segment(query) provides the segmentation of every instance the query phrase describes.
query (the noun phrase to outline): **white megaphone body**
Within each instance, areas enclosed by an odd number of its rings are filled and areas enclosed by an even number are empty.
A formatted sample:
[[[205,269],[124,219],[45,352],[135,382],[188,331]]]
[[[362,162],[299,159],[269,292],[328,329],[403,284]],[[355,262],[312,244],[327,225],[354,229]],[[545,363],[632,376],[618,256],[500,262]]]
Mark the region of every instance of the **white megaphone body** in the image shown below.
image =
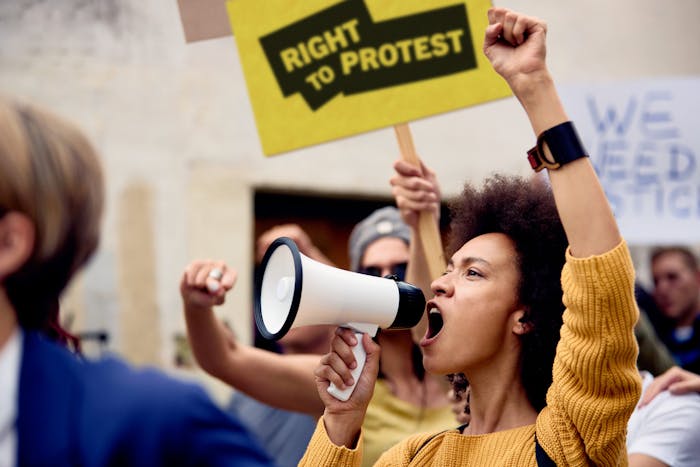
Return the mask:
[[[308,325],[331,324],[352,328],[357,333],[358,343],[353,349],[357,364],[352,373],[355,383],[341,392],[332,383],[327,391],[339,400],[346,401],[352,393],[364,366],[366,353],[361,342],[361,333],[367,333],[374,337],[379,329],[407,329],[416,325],[420,320],[425,308],[425,299],[421,290],[413,285],[390,278],[376,277],[335,268],[315,261],[300,253],[295,243],[290,238],[282,237],[275,240],[266,251],[255,286],[255,324],[264,338],[279,340],[292,328]]]

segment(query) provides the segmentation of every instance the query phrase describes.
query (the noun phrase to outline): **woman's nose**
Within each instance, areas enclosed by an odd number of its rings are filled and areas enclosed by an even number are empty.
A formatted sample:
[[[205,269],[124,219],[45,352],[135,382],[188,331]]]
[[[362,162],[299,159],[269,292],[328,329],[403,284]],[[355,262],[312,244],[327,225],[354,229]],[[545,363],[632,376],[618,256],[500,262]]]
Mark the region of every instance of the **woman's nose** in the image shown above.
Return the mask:
[[[431,288],[432,292],[436,295],[444,295],[449,293],[450,287],[450,283],[448,279],[448,275],[447,273],[434,280],[431,284]]]

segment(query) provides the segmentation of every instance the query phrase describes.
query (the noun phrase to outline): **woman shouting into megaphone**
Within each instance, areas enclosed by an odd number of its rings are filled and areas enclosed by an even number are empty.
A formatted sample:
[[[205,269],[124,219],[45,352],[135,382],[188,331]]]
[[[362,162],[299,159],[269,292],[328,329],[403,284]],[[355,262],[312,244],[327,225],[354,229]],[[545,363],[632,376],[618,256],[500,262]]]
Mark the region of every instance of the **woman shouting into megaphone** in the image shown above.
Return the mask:
[[[428,329],[420,343],[426,371],[436,374],[464,373],[470,384],[470,424],[456,429],[409,437],[385,453],[375,465],[387,466],[418,465],[626,465],[625,436],[627,422],[640,395],[640,378],[636,368],[637,345],[632,331],[638,315],[633,292],[634,270],[626,244],[622,239],[607,200],[584,149],[561,104],[545,60],[546,23],[538,19],[501,8],[491,8],[483,48],[494,69],[505,79],[525,110],[537,138],[537,145],[527,155],[534,170],[547,168],[550,184],[499,175],[487,180],[479,190],[468,186],[453,206],[451,256],[445,273],[431,283],[433,298],[427,303]],[[326,408],[300,465],[357,465],[365,438],[361,427],[374,385],[380,348],[364,335],[367,362],[351,398],[343,403],[326,394],[328,384],[345,385],[355,363],[351,350],[355,337],[345,330],[337,332],[330,351],[316,370],[318,391]]]
[[[189,264],[182,276],[181,289],[189,338],[196,359],[204,370],[238,390],[229,407],[250,426],[280,466],[298,465],[324,406],[316,391],[314,373],[322,354],[328,352],[335,327],[321,326],[301,326],[293,328],[279,341],[282,353],[276,353],[242,343],[218,319],[211,308],[222,303],[234,284],[236,272],[221,261],[199,260]],[[420,349],[413,341],[410,330],[385,330],[377,338],[383,350],[379,373],[364,421],[363,465],[370,466],[387,449],[412,433],[448,429],[456,424],[448,399],[445,379],[440,376],[425,375]],[[410,232],[396,208],[386,207],[374,212],[355,226],[351,234],[348,247],[351,271],[374,276],[394,275],[403,280],[409,258]],[[262,258],[275,239],[282,236],[292,239],[301,253],[319,263],[330,262],[312,242],[307,234],[297,225],[280,225],[262,234],[258,240],[258,259]]]

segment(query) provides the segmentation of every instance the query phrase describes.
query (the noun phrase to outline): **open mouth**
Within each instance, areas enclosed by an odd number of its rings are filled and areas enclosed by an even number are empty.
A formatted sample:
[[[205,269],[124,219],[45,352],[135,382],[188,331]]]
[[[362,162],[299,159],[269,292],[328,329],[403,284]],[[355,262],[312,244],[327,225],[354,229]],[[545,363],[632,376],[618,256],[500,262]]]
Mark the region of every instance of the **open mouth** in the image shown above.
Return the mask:
[[[428,329],[426,335],[426,339],[431,339],[437,336],[440,332],[444,324],[442,316],[438,308],[431,304],[430,303],[428,311]]]

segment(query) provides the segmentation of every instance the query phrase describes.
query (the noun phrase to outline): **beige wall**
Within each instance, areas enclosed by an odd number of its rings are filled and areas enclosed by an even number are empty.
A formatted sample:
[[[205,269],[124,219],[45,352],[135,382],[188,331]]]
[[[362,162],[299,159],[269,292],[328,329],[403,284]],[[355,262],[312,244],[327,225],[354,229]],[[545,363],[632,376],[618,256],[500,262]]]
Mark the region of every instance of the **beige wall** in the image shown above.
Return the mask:
[[[103,327],[111,331],[113,349],[136,361],[170,367],[174,350],[173,334],[184,330],[177,283],[188,260],[197,257],[223,258],[247,272],[251,257],[252,191],[256,186],[301,189],[324,193],[389,195],[388,180],[397,151],[392,130],[386,129],[268,159],[262,155],[234,41],[231,37],[185,45],[175,0],[142,0],[60,1],[17,0],[0,2],[0,91],[38,101],[73,119],[83,127],[102,153],[108,179],[108,201],[102,248],[66,301],[78,314],[77,324],[90,329]],[[700,16],[698,0],[635,0],[568,2],[557,0],[516,0],[496,3],[527,11],[548,19],[550,65],[560,84],[657,76],[700,75],[696,24]],[[465,179],[478,180],[494,171],[526,172],[523,153],[533,140],[527,121],[513,98],[412,123],[416,148],[438,174],[447,196],[457,193]],[[250,277],[242,273],[238,289],[221,310],[244,338],[249,338]]]

